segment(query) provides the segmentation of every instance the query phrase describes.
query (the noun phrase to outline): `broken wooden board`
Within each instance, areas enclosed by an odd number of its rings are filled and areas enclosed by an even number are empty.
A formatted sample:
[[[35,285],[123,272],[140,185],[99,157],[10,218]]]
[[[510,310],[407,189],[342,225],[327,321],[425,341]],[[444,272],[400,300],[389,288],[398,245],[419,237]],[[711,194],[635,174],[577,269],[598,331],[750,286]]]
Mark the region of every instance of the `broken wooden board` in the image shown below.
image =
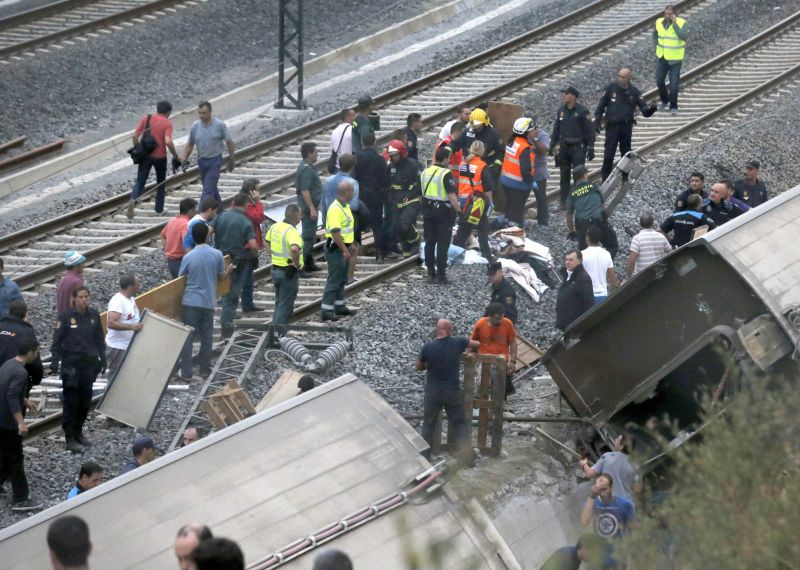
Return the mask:
[[[517,337],[517,361],[516,370],[518,371],[536,363],[541,359],[545,352],[540,349],[531,341],[518,334]]]
[[[255,407],[256,412],[260,412],[270,407],[287,400],[300,394],[300,390],[297,386],[299,381],[304,375],[301,373],[291,370],[284,370],[281,375],[266,394]]]
[[[175,320],[181,321],[181,306],[186,280],[186,276],[181,276],[152,289],[136,297],[136,303],[141,313],[148,309]],[[230,279],[226,277],[217,281],[217,297],[221,297],[230,291]],[[107,331],[107,312],[103,312],[100,316],[104,331]],[[226,268],[230,263],[229,257],[225,255],[225,262]]]
[[[255,414],[255,409],[243,390],[235,380],[232,380],[221,389],[210,396],[201,406],[212,424],[217,429],[225,428]]]
[[[693,231],[691,236],[691,240],[693,240],[705,234],[709,231],[709,226],[707,225],[701,225],[703,226],[695,227]]]

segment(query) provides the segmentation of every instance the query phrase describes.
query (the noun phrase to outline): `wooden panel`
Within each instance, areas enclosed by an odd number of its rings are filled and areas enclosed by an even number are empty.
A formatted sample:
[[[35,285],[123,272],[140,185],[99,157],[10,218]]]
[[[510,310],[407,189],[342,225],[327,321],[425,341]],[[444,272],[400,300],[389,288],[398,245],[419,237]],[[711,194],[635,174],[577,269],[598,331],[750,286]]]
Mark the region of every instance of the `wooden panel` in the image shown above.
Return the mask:
[[[185,287],[186,277],[181,276],[152,289],[136,297],[136,303],[141,313],[148,309],[170,318],[181,321],[181,304]],[[217,281],[217,297],[221,297],[230,291],[230,279],[226,277]],[[107,333],[107,311],[100,314],[103,327]],[[224,256],[226,268],[230,263],[229,256]]]
[[[255,408],[256,412],[260,412],[270,407],[278,404],[300,394],[300,390],[297,386],[299,381],[304,375],[292,370],[284,370],[280,377],[276,381],[264,397],[259,402]]]
[[[518,346],[517,349],[517,363],[516,370],[521,370],[538,362],[545,353],[531,341],[518,334],[517,339]]]

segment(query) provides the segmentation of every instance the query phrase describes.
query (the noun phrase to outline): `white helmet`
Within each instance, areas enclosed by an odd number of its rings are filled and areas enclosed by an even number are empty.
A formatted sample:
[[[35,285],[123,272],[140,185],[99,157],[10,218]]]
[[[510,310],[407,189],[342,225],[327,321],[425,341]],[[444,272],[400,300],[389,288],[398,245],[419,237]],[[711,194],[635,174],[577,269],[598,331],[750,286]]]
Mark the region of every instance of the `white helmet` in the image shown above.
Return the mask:
[[[513,133],[520,135],[524,135],[535,127],[532,118],[522,117],[517,119],[516,119],[513,125]]]

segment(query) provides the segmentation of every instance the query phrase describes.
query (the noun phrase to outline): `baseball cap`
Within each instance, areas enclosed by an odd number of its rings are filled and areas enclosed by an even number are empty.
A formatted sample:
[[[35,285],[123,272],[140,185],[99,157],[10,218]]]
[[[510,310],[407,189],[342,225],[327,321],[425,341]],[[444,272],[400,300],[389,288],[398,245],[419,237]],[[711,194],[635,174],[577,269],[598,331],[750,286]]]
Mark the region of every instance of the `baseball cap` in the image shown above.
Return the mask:
[[[579,92],[576,88],[572,86],[568,86],[566,89],[562,90],[562,93],[567,93],[575,95],[577,97],[579,97]]]
[[[358,105],[360,106],[364,106],[374,104],[374,100],[368,95],[364,95],[366,96],[361,96],[358,100]]]
[[[137,455],[146,449],[150,448],[155,449],[154,441],[150,437],[146,436],[141,436],[134,439],[132,446],[133,455]]]
[[[760,162],[755,160],[751,160],[746,163],[746,167],[749,168],[760,169]]]
[[[73,267],[81,264],[86,262],[86,257],[76,251],[70,250],[65,253],[64,260],[64,265],[67,267]]]

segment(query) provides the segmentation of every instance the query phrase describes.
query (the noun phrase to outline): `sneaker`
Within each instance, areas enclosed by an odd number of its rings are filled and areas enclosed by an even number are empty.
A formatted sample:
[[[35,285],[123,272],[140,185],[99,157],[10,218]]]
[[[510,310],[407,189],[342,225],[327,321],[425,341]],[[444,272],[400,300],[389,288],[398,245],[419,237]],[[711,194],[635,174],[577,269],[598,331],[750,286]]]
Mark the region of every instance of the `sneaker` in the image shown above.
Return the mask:
[[[669,105],[667,104],[669,103],[659,102],[657,107],[659,111],[663,111],[667,109],[668,109]]]
[[[129,220],[133,219],[135,211],[136,202],[134,200],[130,200],[128,203],[126,211],[126,216]]]
[[[179,373],[174,376],[174,381],[177,382],[184,383],[188,384],[192,382],[193,378],[194,377],[186,377]]]
[[[161,211],[155,211],[156,216],[167,216],[169,215],[168,210],[165,209]]]
[[[672,108],[671,107],[670,112],[672,115],[677,115],[678,113],[678,108]]]
[[[17,501],[12,504],[11,510],[15,512],[24,512],[38,510],[43,507],[43,502],[29,498],[22,501]]]

